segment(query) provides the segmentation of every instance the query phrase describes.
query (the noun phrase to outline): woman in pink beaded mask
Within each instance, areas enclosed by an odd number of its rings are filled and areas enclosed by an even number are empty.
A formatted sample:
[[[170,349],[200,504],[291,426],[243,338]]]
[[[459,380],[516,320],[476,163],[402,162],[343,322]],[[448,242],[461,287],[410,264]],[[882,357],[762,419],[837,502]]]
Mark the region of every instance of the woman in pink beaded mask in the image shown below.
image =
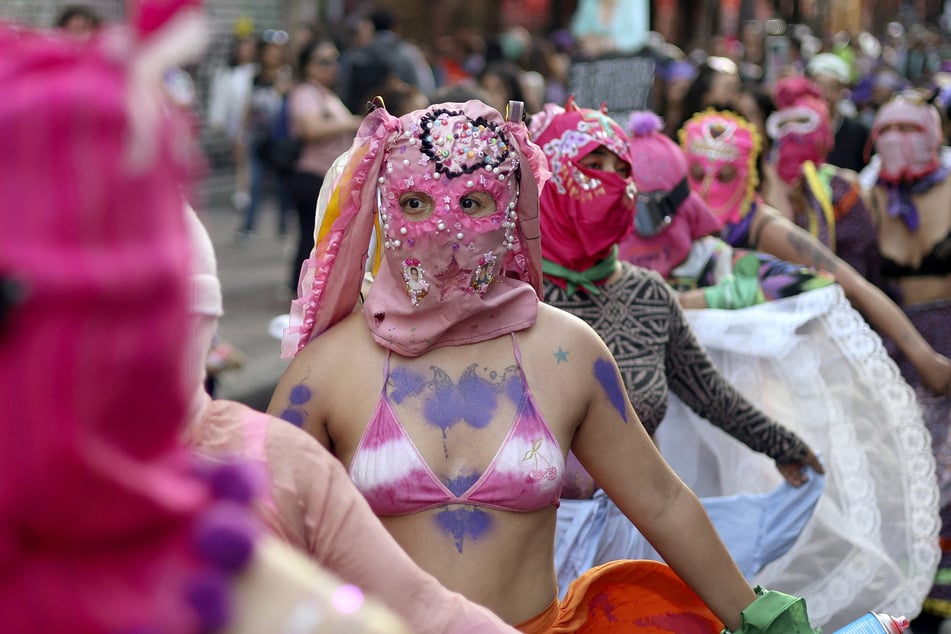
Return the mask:
[[[296,357],[278,384],[269,411],[300,425],[336,454],[383,524],[412,558],[446,586],[488,607],[523,632],[577,632],[596,596],[622,620],[645,625],[662,616],[676,632],[703,622],[707,632],[740,625],[740,612],[755,599],[694,496],[661,459],[628,401],[614,360],[600,338],[577,318],[539,302],[540,272],[538,193],[548,176],[545,159],[515,112],[508,122],[482,102],[439,104],[396,119],[380,107],[367,115],[329,200],[285,335],[285,353]],[[664,564],[613,562],[580,577],[562,604],[557,601],[553,551],[556,512],[570,448],[627,516],[637,523],[692,592]],[[376,278],[361,307],[359,297],[374,222],[379,222],[381,261]],[[611,593],[621,585],[643,598],[633,603]]]

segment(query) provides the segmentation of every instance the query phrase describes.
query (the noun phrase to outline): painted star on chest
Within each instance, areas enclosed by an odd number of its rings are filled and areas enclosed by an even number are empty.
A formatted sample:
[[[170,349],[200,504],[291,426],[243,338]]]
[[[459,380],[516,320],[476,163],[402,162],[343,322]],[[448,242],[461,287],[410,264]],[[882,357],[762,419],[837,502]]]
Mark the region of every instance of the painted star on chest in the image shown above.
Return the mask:
[[[558,350],[552,354],[556,359],[556,364],[560,364],[562,362],[567,362],[570,351],[565,351],[559,346]]]

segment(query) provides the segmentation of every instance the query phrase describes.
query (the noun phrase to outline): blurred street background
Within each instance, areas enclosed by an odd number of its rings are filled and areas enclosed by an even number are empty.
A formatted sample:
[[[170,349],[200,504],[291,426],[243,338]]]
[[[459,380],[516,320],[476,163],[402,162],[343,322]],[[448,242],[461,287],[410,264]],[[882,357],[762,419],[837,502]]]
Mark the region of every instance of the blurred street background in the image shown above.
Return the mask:
[[[290,300],[289,281],[298,233],[296,213],[291,209],[280,235],[276,194],[265,190],[252,228],[246,227],[247,194],[236,181],[235,143],[213,111],[215,81],[235,69],[234,50],[242,39],[252,39],[259,55],[246,65],[259,68],[265,44],[279,46],[288,75],[306,38],[329,36],[339,50],[341,66],[349,54],[371,49],[380,32],[380,23],[366,24],[382,8],[397,39],[416,47],[427,75],[411,87],[423,98],[432,98],[434,90],[460,85],[482,88],[487,101],[523,98],[529,112],[546,101],[563,101],[569,91],[580,94],[583,87],[570,85],[568,67],[579,60],[622,54],[651,60],[649,66],[627,66],[628,76],[645,69],[633,106],[649,107],[672,120],[674,71],[714,55],[734,58],[745,81],[768,83],[786,69],[800,69],[807,58],[825,49],[838,52],[853,65],[856,97],[863,78],[894,75],[912,82],[930,81],[951,59],[946,30],[951,3],[938,0],[617,0],[616,6],[642,15],[642,28],[614,49],[581,37],[572,21],[585,0],[377,0],[207,0],[203,3],[212,29],[212,41],[201,63],[183,70],[183,100],[195,113],[201,147],[209,167],[198,197],[199,213],[207,224],[217,249],[226,313],[221,322],[221,336],[236,347],[245,360],[243,367],[220,374],[217,395],[263,408],[286,362],[279,359],[279,342],[268,334],[268,324],[274,316],[287,312]],[[0,0],[0,17],[53,27],[71,4],[83,5],[106,23],[124,18],[124,0],[87,0],[77,3],[58,0]],[[505,72],[487,78],[487,70],[502,67],[515,70],[518,87],[505,87]],[[339,94],[355,115],[362,114],[360,94]],[[277,179],[264,174],[265,185]],[[608,78],[601,86],[618,84]]]

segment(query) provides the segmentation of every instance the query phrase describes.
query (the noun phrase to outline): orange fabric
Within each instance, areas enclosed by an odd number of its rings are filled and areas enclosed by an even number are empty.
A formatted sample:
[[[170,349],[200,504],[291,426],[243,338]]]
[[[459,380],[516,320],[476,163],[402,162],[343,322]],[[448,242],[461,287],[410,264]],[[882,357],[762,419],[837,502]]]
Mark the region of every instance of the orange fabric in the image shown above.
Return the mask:
[[[723,625],[690,588],[666,564],[650,561],[621,560],[611,562],[591,569],[573,582],[561,604],[554,603],[540,615],[516,627],[523,634],[609,634],[636,631],[642,634],[719,634],[723,629]]]
[[[837,221],[850,212],[858,201],[860,196],[860,190],[858,185],[852,184],[850,188],[834,206],[834,215]]]

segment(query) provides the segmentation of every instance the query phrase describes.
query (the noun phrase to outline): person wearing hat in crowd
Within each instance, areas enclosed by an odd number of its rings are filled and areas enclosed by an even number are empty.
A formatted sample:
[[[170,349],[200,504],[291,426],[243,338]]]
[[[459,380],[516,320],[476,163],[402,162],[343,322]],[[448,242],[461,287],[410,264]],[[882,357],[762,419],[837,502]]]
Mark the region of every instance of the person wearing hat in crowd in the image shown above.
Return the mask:
[[[820,89],[831,117],[831,123],[834,135],[833,146],[824,159],[829,164],[859,172],[867,165],[866,151],[869,135],[869,129],[856,119],[855,105],[847,98],[851,84],[852,70],[842,57],[833,53],[820,53],[811,58],[806,67],[807,74]]]

